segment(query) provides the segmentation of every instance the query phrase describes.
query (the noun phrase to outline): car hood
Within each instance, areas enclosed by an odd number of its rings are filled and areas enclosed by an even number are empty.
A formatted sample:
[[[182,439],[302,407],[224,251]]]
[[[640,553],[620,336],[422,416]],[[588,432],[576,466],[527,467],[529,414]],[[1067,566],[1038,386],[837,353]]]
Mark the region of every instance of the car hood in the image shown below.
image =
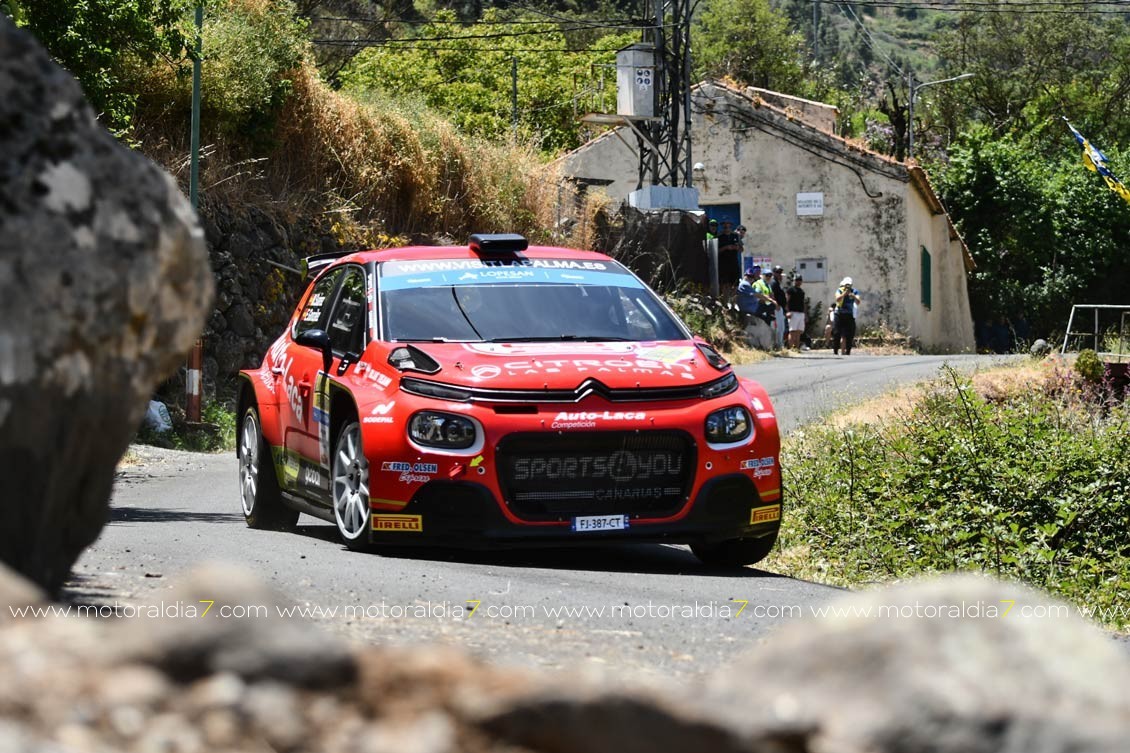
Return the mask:
[[[664,341],[660,342],[585,342],[493,343],[417,343],[417,347],[441,364],[441,371],[425,378],[450,384],[472,387],[504,389],[573,389],[589,379],[597,380],[611,389],[682,387],[713,381],[724,373],[709,364],[706,358],[691,341]]]

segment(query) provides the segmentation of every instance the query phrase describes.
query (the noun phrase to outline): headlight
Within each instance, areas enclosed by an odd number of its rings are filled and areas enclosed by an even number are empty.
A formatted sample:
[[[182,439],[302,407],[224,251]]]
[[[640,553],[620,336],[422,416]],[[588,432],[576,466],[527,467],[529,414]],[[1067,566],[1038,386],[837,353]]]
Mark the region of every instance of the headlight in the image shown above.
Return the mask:
[[[705,434],[708,442],[716,444],[723,444],[737,442],[745,439],[750,435],[752,426],[749,414],[742,406],[732,406],[715,411],[707,416],[705,423]]]
[[[732,372],[724,377],[705,385],[701,389],[701,395],[703,399],[710,399],[733,392],[738,386],[738,381],[736,376]]]
[[[465,449],[475,444],[476,434],[475,422],[462,416],[434,411],[422,411],[414,415],[410,420],[408,430],[410,438],[420,445],[446,449]]]

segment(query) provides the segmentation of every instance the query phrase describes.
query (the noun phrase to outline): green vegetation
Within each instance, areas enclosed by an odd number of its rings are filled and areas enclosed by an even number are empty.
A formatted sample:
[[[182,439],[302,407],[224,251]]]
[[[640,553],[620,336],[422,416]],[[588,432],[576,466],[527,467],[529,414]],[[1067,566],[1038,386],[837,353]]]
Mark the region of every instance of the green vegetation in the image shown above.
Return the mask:
[[[702,337],[720,350],[728,352],[743,348],[741,315],[734,303],[721,300],[700,292],[689,286],[684,285],[663,294],[664,300],[693,333]]]
[[[603,34],[585,44],[572,40],[561,28],[579,28],[532,15],[506,19],[494,9],[484,12],[481,25],[457,26],[455,12],[439,10],[431,23],[419,26],[415,32],[420,39],[439,38],[446,41],[382,45],[361,51],[339,75],[346,91],[365,99],[376,95],[385,100],[418,101],[442,114],[466,134],[497,137],[509,133],[513,139],[534,142],[542,150],[550,153],[578,146],[583,140],[577,117],[589,111],[612,111],[615,107],[615,50],[638,40],[638,33]],[[601,53],[578,54],[569,50],[600,49]],[[515,104],[512,88],[517,85]]]
[[[203,185],[204,199],[268,205],[277,211],[323,217],[335,235],[360,244],[421,234],[460,236],[470,230],[516,229],[538,238],[552,237],[558,196],[546,159],[593,135],[577,118],[586,111],[612,111],[615,96],[614,49],[642,37],[639,4],[607,0],[513,4],[352,0],[204,0]],[[1092,13],[1066,4],[1016,12],[1005,4],[943,9],[816,4],[800,0],[716,0],[698,7],[692,23],[695,71],[827,101],[841,107],[841,132],[892,155],[904,155],[907,141],[907,76],[934,79],[970,72],[974,78],[920,92],[915,109],[916,157],[928,167],[978,266],[969,283],[974,319],[1026,321],[1034,338],[1063,329],[1071,303],[1118,301],[1130,284],[1130,266],[1121,263],[1130,226],[1130,207],[1081,166],[1078,149],[1059,116],[1066,116],[1110,156],[1115,171],[1130,179],[1124,146],[1130,135],[1130,14]],[[193,0],[4,0],[1,9],[34,34],[74,73],[108,126],[186,181]],[[513,64],[517,70],[517,126],[511,98]],[[585,244],[584,232],[564,241]]]
[[[1090,349],[1085,349],[1079,352],[1074,364],[1074,369],[1077,375],[1091,385],[1096,385],[1100,383],[1103,377],[1104,368],[1103,363],[1098,357],[1095,351]]]
[[[223,401],[217,400],[205,400],[201,407],[201,425],[190,427],[185,423],[183,411],[174,405],[170,411],[173,424],[172,430],[160,434],[148,428],[144,427],[139,430],[135,440],[140,443],[181,450],[201,452],[210,452],[233,451],[236,445],[236,418],[233,408]]]
[[[698,14],[691,38],[703,40],[695,49],[695,63],[703,74],[718,78],[727,77],[745,84],[791,93],[804,94],[810,90],[803,36],[789,27],[788,19],[773,8],[768,0],[714,0]]]
[[[127,130],[132,124],[138,95],[136,75],[137,71],[157,64],[161,59],[180,60],[185,58],[191,0],[16,0],[7,0],[7,11],[19,24],[35,35],[62,65],[72,72],[82,85],[86,96],[109,129],[120,132]]]
[[[1130,267],[1125,264],[1125,240],[1130,234],[1130,206],[1105,186],[1099,177],[1084,168],[1074,140],[1052,159],[1040,155],[1036,137],[995,137],[986,126],[971,128],[951,149],[949,165],[940,166],[935,180],[943,199],[954,216],[979,267],[969,275],[970,302],[974,319],[980,321],[1003,315],[1014,319],[1023,315],[1038,334],[1064,330],[1073,303],[1107,303],[1122,300],[1130,283]],[[1106,151],[1116,170],[1124,163],[1121,150]]]
[[[788,509],[773,569],[846,586],[954,570],[981,571],[1034,584],[1087,608],[1130,607],[1130,551],[1125,532],[1130,493],[1130,405],[1116,403],[1102,390],[1054,364],[1037,373],[1030,368],[972,382],[947,369],[902,409],[891,410],[892,399],[884,399],[885,410],[856,410],[870,419],[833,422],[795,433],[785,440],[782,454]],[[1126,627],[1127,614],[1108,618],[1115,627]]]

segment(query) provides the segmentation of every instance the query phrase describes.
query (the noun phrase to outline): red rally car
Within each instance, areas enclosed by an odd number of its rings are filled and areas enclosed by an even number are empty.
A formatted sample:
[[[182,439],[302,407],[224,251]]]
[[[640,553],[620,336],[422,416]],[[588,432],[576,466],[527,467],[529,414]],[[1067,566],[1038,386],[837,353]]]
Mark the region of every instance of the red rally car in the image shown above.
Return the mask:
[[[760,384],[737,376],[717,352],[691,332],[643,282],[619,263],[602,254],[551,247],[530,247],[521,235],[473,235],[469,247],[411,247],[308,260],[316,277],[303,295],[287,330],[271,347],[260,368],[240,373],[238,456],[242,510],[251,528],[293,528],[300,511],[335,523],[346,546],[361,549],[375,543],[459,545],[564,544],[613,539],[685,543],[707,564],[747,565],[765,558],[776,540],[781,514],[779,438],[773,407]]]

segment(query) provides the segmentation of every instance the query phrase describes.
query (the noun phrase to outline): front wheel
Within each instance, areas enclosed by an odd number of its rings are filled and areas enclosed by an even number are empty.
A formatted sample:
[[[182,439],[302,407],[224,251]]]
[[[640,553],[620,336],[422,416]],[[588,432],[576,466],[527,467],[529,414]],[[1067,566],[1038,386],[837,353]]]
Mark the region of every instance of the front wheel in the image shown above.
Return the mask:
[[[356,420],[343,426],[335,445],[331,479],[334,515],[340,537],[348,548],[354,550],[368,549],[371,517],[369,491],[369,464],[362,447],[360,425]]]
[[[249,407],[241,421],[238,455],[241,505],[247,525],[254,529],[289,530],[295,527],[300,513],[285,506],[282,501],[276,471],[270,450],[262,435],[259,416],[256,407]]]
[[[699,560],[708,566],[735,567],[755,564],[767,557],[775,544],[777,537],[777,531],[759,538],[730,540],[712,544],[692,545],[691,550]]]

